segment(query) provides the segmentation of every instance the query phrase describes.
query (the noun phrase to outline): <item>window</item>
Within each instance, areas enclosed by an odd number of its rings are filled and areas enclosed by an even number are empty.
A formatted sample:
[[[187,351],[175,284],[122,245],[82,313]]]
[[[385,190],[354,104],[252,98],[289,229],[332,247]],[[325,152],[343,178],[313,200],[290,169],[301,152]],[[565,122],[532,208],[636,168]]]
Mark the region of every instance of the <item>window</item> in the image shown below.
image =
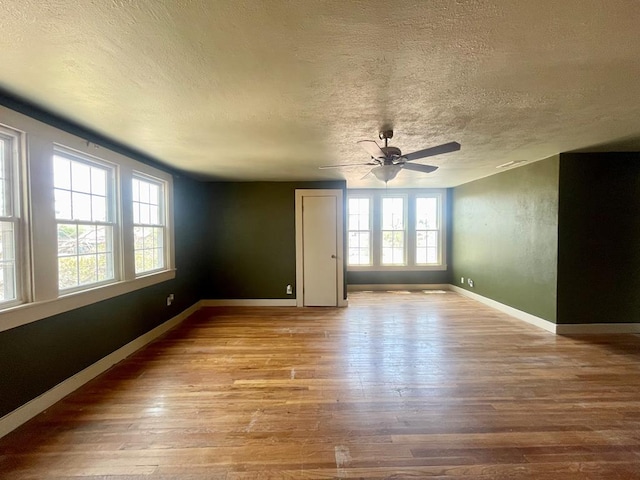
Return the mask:
[[[349,253],[348,269],[356,270],[446,270],[445,235],[444,201],[446,197],[445,190],[396,189],[392,190],[364,190],[351,189],[348,193],[348,204]]]
[[[135,175],[132,182],[133,196],[134,249],[135,265],[135,271],[136,275],[163,269],[165,265],[165,252],[164,187],[163,182],[156,179]]]
[[[114,167],[67,152],[57,150],[53,156],[54,173],[55,215],[57,223],[58,259],[58,287],[61,291],[81,288],[89,285],[113,281],[115,277],[114,266],[114,176]]]
[[[371,265],[371,249],[370,198],[348,198],[348,265]]]
[[[382,265],[405,265],[405,226],[404,197],[383,197],[382,202],[382,257],[381,261]]]
[[[169,173],[0,105],[0,332],[12,328],[170,280],[175,278],[175,260],[173,222],[173,178]]]
[[[16,303],[21,299],[21,266],[19,260],[22,241],[21,237],[19,181],[19,161],[21,150],[21,138],[20,133],[0,126],[0,308]]]
[[[439,246],[439,218],[438,199],[435,197],[416,197],[416,264],[421,265],[435,265],[440,263],[439,256],[440,249]]]

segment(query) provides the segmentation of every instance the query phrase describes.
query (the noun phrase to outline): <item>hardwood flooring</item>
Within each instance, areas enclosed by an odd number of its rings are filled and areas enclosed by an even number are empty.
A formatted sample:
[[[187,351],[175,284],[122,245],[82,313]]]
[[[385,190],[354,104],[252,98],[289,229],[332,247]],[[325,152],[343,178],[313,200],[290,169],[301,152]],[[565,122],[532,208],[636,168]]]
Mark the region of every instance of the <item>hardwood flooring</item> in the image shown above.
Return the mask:
[[[636,335],[560,337],[541,330],[453,293],[350,293],[350,308],[207,308],[0,441],[0,477],[7,479],[81,478],[120,479],[321,479],[334,478],[559,479],[640,479],[640,337]]]

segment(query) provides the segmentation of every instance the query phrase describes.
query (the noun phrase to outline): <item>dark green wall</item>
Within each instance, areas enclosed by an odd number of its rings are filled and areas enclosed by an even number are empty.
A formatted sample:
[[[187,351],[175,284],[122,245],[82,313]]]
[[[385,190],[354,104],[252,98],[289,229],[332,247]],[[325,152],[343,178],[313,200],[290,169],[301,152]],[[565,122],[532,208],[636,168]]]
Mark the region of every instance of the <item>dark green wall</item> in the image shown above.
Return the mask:
[[[209,217],[209,190],[206,184],[195,181],[143,154],[113,141],[74,123],[46,111],[33,104],[0,89],[0,104],[137,160],[172,173],[174,177],[174,204],[176,276],[173,280],[12,329],[0,333],[0,417],[6,414],[181,312],[202,298],[207,266],[204,262],[207,230],[201,216]],[[166,307],[166,297],[173,292],[176,300],[170,307]]]
[[[514,169],[453,188],[452,283],[481,295],[552,322],[556,322],[556,280],[557,264],[559,159],[555,156],[520,168]],[[460,284],[460,277],[474,280],[474,288]]]
[[[559,239],[558,266],[558,323],[640,323],[640,153],[572,153],[560,155]]]
[[[35,322],[0,333],[0,417],[39,395],[71,376],[181,312],[202,298],[201,288],[204,283],[205,230],[201,215],[203,208],[207,208],[208,196],[206,185],[186,178],[174,178],[175,241],[177,274],[175,279],[170,281]],[[166,307],[166,298],[170,292],[175,294],[175,301],[171,307]]]
[[[296,269],[295,204],[295,190],[321,188],[346,190],[346,182],[342,181],[327,182],[266,182],[210,183],[210,203],[212,207],[209,225],[208,257],[210,278],[206,285],[204,299],[295,299]],[[286,284],[294,286],[294,295],[286,295]]]
[[[376,285],[387,284],[391,285],[396,284],[398,285],[403,284],[409,285],[414,284],[446,284],[450,283],[450,271],[429,271],[413,270],[411,271],[376,271],[372,272],[364,271],[349,271],[347,274],[347,283],[350,285],[367,285],[371,284]]]

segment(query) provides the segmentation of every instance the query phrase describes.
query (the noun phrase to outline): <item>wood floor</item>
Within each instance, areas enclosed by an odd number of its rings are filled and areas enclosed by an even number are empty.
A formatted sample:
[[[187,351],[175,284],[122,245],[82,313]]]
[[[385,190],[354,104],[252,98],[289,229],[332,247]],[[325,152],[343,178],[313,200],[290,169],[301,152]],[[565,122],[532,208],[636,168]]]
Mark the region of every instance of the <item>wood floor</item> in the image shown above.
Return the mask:
[[[175,329],[0,441],[0,478],[207,479],[445,478],[450,479],[640,479],[640,336],[634,335],[558,337],[453,293],[351,293],[349,309],[221,308],[203,310]]]

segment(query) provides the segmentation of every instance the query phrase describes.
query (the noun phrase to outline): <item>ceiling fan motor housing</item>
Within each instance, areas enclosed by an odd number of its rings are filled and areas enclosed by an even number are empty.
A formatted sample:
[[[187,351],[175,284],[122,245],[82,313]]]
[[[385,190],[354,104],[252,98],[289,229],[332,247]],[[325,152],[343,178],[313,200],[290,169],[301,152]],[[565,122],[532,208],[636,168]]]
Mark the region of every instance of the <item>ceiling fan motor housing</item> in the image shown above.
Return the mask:
[[[388,160],[392,160],[397,158],[401,156],[401,151],[399,148],[391,146],[387,146],[385,147],[381,147],[381,149],[385,154],[386,159]]]

